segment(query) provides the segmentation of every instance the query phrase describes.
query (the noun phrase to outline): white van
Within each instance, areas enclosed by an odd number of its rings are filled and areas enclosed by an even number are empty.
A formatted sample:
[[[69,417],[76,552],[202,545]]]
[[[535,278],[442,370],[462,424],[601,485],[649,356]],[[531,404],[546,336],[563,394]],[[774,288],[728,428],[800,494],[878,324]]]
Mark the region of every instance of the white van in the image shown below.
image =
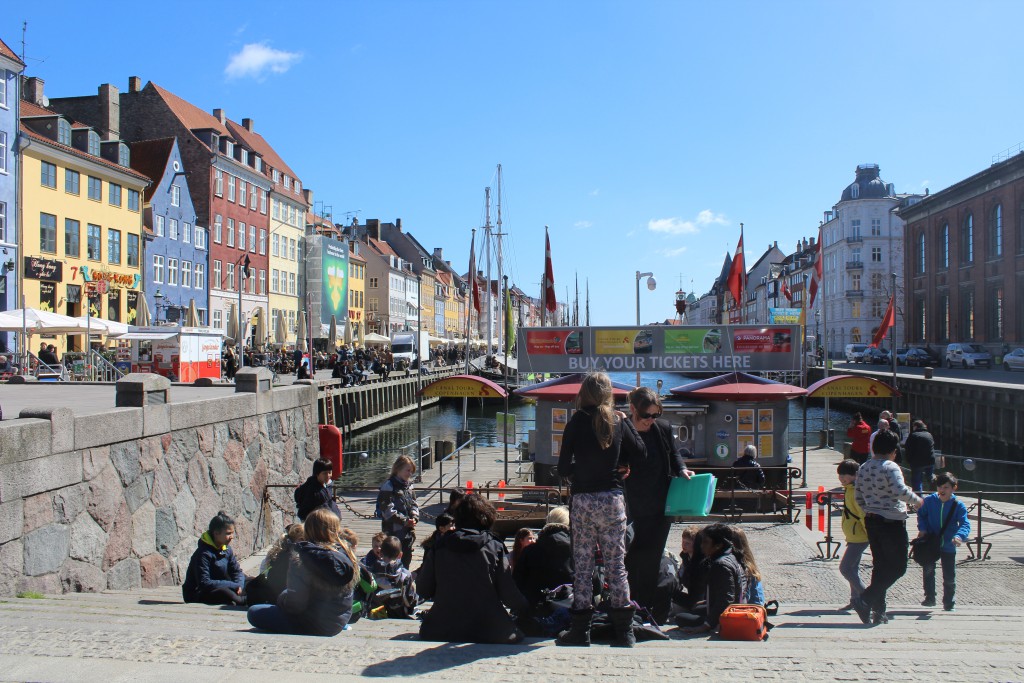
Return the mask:
[[[965,369],[973,367],[982,367],[991,368],[993,361],[992,355],[981,346],[977,344],[961,343],[952,343],[947,346],[946,353],[946,363],[948,368],[961,367]]]
[[[869,347],[865,344],[848,344],[845,348],[845,355],[847,362],[853,363],[854,362],[865,362],[865,354]]]

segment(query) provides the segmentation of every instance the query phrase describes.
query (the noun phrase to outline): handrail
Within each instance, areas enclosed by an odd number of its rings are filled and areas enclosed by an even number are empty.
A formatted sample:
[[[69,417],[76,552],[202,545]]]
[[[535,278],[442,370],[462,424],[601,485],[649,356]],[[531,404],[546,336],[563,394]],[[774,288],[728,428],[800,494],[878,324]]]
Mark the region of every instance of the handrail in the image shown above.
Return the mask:
[[[36,376],[39,376],[41,369],[45,368],[45,371],[58,376],[59,381],[66,381],[66,368],[61,363],[56,366],[52,366],[44,362],[35,354],[30,351],[28,353],[30,360],[35,360],[37,364],[35,372]]]
[[[114,382],[124,377],[125,373],[111,363],[94,349],[90,349],[89,354],[89,358],[92,363],[94,377],[97,369],[99,371],[100,381],[109,382]]]
[[[461,486],[461,462],[462,452],[472,445],[473,453],[473,470],[475,471],[477,466],[476,437],[471,437],[468,441],[461,445],[443,458],[434,462],[438,465],[438,478],[426,488],[431,489],[436,488],[444,490],[445,486],[444,463],[457,457],[454,477],[456,487]],[[431,498],[424,499],[425,505]]]

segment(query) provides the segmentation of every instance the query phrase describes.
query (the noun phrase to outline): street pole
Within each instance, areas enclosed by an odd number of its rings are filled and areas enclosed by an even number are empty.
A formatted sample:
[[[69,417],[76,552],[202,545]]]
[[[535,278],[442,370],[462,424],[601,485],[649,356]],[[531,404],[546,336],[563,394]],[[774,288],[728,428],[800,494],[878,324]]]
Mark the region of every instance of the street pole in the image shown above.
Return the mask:
[[[508,480],[508,438],[509,414],[508,381],[508,341],[506,337],[505,341],[503,373],[505,397],[504,398],[504,406],[505,418],[503,424],[504,462],[504,480],[507,486]],[[509,295],[508,292],[508,277],[503,275],[503,298],[500,305],[503,312],[507,310],[504,303]],[[508,326],[506,321],[503,326]]]
[[[638,327],[638,332],[641,323],[640,312],[640,291],[639,286],[641,278],[646,277],[648,278],[648,289],[653,291],[656,287],[652,272],[641,273],[640,271],[636,271],[636,323]],[[639,369],[636,374],[636,386],[639,387],[641,383],[641,374]]]
[[[239,263],[241,276],[238,283],[238,307],[237,320],[238,326],[237,334],[239,338],[237,341],[239,369],[243,368],[245,364],[244,349],[244,337],[242,325],[243,324],[242,301],[242,281],[247,278],[247,270],[246,266],[242,264],[240,258]]]
[[[422,444],[423,439],[422,422],[422,360],[419,361],[417,375],[417,423],[418,439],[417,443],[418,455],[418,465],[422,477],[424,450]],[[422,305],[417,307],[417,349],[422,342],[422,323],[421,319]],[[421,289],[422,273],[417,276],[417,286]],[[422,349],[418,349],[417,354],[422,359]]]
[[[890,338],[890,346],[892,377],[892,386],[894,390],[897,388],[897,362],[895,333],[896,323],[896,301],[895,297],[896,293],[897,273],[891,273],[893,313],[893,320],[889,330]],[[895,420],[897,408],[897,393],[893,390],[892,401],[892,413]]]

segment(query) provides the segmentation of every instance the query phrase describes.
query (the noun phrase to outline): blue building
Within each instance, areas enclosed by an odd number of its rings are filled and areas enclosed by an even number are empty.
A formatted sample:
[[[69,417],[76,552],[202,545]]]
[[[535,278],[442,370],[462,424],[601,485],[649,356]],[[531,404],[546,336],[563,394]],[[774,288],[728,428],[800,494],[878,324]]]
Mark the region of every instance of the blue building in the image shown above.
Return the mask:
[[[208,279],[209,269],[208,235],[206,229],[197,225],[197,215],[189,192],[186,173],[176,138],[165,138],[131,143],[131,164],[133,169],[147,175],[153,182],[145,192],[144,218],[145,234],[143,253],[143,291],[151,316],[151,323],[183,323],[190,303],[194,300],[201,326],[208,324],[209,297]]]
[[[18,190],[17,179],[19,174],[17,148],[19,124],[20,76],[25,66],[21,59],[0,39],[0,311],[18,309],[18,255],[17,206]],[[16,335],[0,331],[0,351],[15,351]]]

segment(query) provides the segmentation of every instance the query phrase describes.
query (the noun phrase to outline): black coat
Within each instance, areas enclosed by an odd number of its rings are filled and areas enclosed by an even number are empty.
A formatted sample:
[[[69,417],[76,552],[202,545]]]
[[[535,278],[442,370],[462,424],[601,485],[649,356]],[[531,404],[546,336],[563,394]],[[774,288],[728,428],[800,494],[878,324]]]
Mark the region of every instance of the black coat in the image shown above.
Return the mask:
[[[321,507],[327,507],[341,520],[341,513],[334,500],[332,491],[319,482],[314,476],[310,476],[303,484],[296,488],[294,495],[298,510],[298,518],[303,521],[311,512]]]
[[[543,590],[556,588],[562,584],[573,584],[573,567],[571,537],[569,527],[561,524],[548,524],[540,532],[535,543],[524,548],[513,570],[513,574],[516,585],[530,604],[534,605],[542,599]]]
[[[570,419],[564,430],[557,468],[559,475],[571,479],[571,493],[592,493],[619,490],[623,489],[623,476],[618,468],[622,466],[635,466],[646,457],[646,446],[633,425],[627,420],[619,419],[612,431],[612,443],[607,449],[601,447],[592,424],[594,409],[578,409]]]
[[[215,589],[224,588],[234,591],[245,586],[245,576],[230,547],[220,548],[215,547],[208,531],[199,539],[197,549],[192,555],[182,587],[183,601],[188,602],[203,602],[203,598]]]
[[[624,482],[628,515],[630,520],[643,517],[659,517],[663,516],[671,478],[681,476],[686,464],[680,452],[676,449],[670,424],[666,420],[659,419],[652,425],[649,438],[644,438],[645,434],[639,434],[647,449],[647,458],[631,463],[630,475]],[[652,450],[651,443],[657,444],[657,450]]]
[[[934,438],[927,430],[919,430],[911,433],[908,437],[905,443],[905,451],[907,459],[907,464],[911,467],[929,467],[934,465]]]
[[[709,561],[707,577],[707,623],[713,628],[717,628],[722,612],[731,604],[744,603],[746,594],[746,574],[741,564],[736,558],[732,547],[728,546],[718,555]]]
[[[433,605],[422,621],[420,635],[423,640],[449,642],[500,643],[518,642],[523,636],[506,610],[505,606],[520,614],[527,610],[528,603],[514,583],[506,548],[491,532],[471,529],[458,529],[439,538],[430,556],[430,562],[423,566],[417,578],[417,591],[425,600],[433,600]]]
[[[333,636],[341,632],[351,617],[354,587],[358,579],[357,570],[345,552],[308,542],[302,542],[295,545],[295,556],[288,574],[287,587],[278,598],[277,604],[301,629],[303,634]]]

